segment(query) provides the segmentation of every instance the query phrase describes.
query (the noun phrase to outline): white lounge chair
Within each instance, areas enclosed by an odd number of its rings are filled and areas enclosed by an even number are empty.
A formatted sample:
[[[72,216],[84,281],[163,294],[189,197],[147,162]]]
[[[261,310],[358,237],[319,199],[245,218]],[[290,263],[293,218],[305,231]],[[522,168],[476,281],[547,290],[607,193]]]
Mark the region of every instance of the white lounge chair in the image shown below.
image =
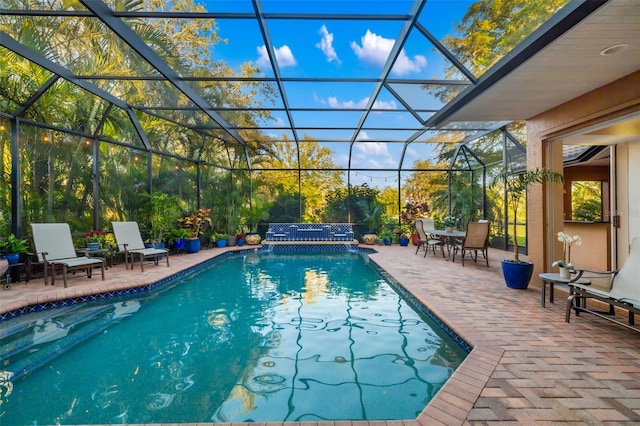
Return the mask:
[[[48,283],[48,273],[51,272],[53,286],[55,283],[55,277],[58,270],[62,271],[64,287],[67,287],[68,271],[85,270],[88,278],[91,278],[93,269],[100,267],[103,281],[105,278],[105,259],[82,256],[78,257],[73,244],[72,235],[68,223],[32,223],[31,226],[36,253],[40,262],[44,263],[44,275],[45,287]]]
[[[142,239],[137,222],[131,221],[124,222],[112,222],[113,231],[119,251],[125,253],[125,266],[127,270],[129,262],[131,263],[131,268],[133,271],[136,254],[140,260],[141,270],[144,271],[144,259],[153,259],[156,266],[163,257],[166,259],[167,267],[169,267],[169,251],[165,249],[153,248],[146,248]]]
[[[609,290],[601,290],[572,282],[568,282],[570,293],[567,303],[565,320],[569,323],[571,311],[575,311],[577,316],[581,312],[587,312],[633,330],[640,331],[635,325],[634,318],[635,313],[640,314],[640,238],[635,238],[631,243],[629,255],[621,269],[612,271],[598,271],[578,269],[576,278],[571,277],[573,281],[590,274],[603,275],[611,277],[611,284]],[[610,308],[608,312],[599,311],[587,306],[587,299],[594,299],[608,304]],[[628,311],[628,324],[615,318],[615,306]]]

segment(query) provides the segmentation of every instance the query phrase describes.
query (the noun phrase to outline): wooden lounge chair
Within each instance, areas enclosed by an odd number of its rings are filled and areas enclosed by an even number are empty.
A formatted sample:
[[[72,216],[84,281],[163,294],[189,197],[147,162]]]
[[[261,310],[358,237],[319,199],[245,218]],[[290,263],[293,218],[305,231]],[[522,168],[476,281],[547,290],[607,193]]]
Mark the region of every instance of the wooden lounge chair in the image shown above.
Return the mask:
[[[585,276],[591,278],[591,274],[597,277],[607,276],[611,278],[611,283],[608,291],[595,288],[591,286],[583,285],[572,282],[568,284],[570,293],[567,301],[565,321],[570,322],[570,313],[574,309],[577,317],[580,312],[587,312],[625,327],[636,331],[640,330],[635,324],[634,315],[640,313],[640,238],[636,238],[631,242],[629,255],[621,269],[610,271],[597,271],[582,269],[576,269],[577,275],[573,281]],[[587,306],[587,299],[594,299],[609,305],[609,311],[599,311]],[[621,308],[628,311],[628,323],[618,320],[615,315],[615,307]]]
[[[434,230],[434,221],[431,219],[416,219],[415,228],[418,235],[418,244],[415,255],[419,252],[420,247],[424,247],[425,252],[423,257],[426,257],[427,252],[431,250],[435,256],[437,246],[442,251],[443,257],[445,257],[444,250],[444,240],[433,236],[429,231]]]
[[[461,254],[462,265],[464,266],[465,256],[468,253],[475,263],[477,262],[478,252],[480,252],[485,259],[487,267],[489,267],[488,254],[488,249],[489,221],[483,221],[481,222],[468,222],[466,230],[466,235],[464,238],[457,240],[453,250],[453,261],[455,261],[456,253],[460,252]]]
[[[112,222],[112,226],[119,252],[124,252],[125,258],[125,266],[127,270],[129,262],[131,263],[131,268],[133,271],[135,259],[137,255],[141,266],[141,271],[144,271],[144,259],[153,259],[156,266],[161,258],[166,258],[167,267],[169,267],[169,251],[165,249],[153,248],[146,248],[142,239],[137,222],[130,221],[124,222]]]
[[[44,264],[44,277],[45,287],[48,283],[48,273],[51,272],[53,286],[55,282],[56,271],[61,271],[63,276],[64,287],[67,287],[68,272],[80,270],[86,271],[88,278],[91,278],[93,269],[100,267],[103,281],[105,278],[105,263],[104,259],[94,257],[90,258],[85,256],[78,257],[72,241],[72,235],[68,223],[32,223],[31,226],[34,244],[38,256],[38,260]]]

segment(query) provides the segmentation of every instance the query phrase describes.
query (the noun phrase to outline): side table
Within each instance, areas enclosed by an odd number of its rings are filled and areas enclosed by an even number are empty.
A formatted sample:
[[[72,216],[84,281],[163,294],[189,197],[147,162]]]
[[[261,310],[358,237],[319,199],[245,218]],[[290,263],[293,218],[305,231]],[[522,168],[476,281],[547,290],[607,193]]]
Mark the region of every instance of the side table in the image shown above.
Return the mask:
[[[591,284],[590,280],[583,278],[573,281],[571,281],[575,278],[563,278],[557,273],[540,273],[539,276],[542,282],[542,292],[541,305],[544,309],[545,305],[546,293],[546,287],[548,283],[550,292],[549,297],[549,302],[552,303],[554,302],[554,284],[559,283],[567,284],[570,282],[574,282],[578,284],[587,285]]]
[[[26,263],[22,262],[17,262],[19,263],[9,264],[9,265],[4,278],[5,282],[4,285],[4,289],[7,290],[11,288],[11,286],[12,270],[17,269],[19,272],[19,268],[23,267],[25,268],[26,278],[25,277],[26,282],[28,282],[30,277],[29,278],[29,273],[27,268],[28,266]],[[19,282],[19,277],[18,280]]]

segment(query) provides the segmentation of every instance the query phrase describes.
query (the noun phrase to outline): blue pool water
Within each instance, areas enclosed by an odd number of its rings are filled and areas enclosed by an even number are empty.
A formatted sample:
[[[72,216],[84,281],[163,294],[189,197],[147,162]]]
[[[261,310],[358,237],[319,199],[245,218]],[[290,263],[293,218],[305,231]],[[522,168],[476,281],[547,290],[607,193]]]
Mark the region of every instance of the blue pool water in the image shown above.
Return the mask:
[[[260,254],[250,253],[230,257],[138,297],[75,305],[25,316],[1,324],[0,425],[235,422],[414,419],[467,355],[465,350],[421,311],[417,310],[357,253]]]

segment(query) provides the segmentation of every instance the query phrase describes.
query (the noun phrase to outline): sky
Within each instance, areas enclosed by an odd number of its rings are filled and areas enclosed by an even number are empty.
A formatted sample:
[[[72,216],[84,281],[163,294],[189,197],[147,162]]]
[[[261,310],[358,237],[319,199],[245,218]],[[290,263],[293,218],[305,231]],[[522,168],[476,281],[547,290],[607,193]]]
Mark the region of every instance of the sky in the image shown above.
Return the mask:
[[[388,56],[402,28],[403,21],[307,19],[303,20],[267,19],[267,26],[282,77],[307,78],[379,78]],[[403,144],[384,142],[391,140],[407,140],[421,124],[404,107],[392,93],[383,89],[373,106],[385,111],[373,113],[368,117],[365,126],[388,128],[361,132],[353,146],[351,167],[367,169],[380,168],[397,168],[403,152]],[[337,112],[345,108],[360,108],[367,104],[375,86],[374,82],[353,83],[284,82],[284,88],[289,106],[293,108],[329,108]],[[266,76],[274,76],[262,34],[255,20],[217,19],[218,35],[228,42],[215,46],[212,53],[215,59],[222,60],[235,69],[244,62],[250,61],[259,67]],[[262,0],[264,13],[407,14],[412,6],[411,0],[310,1],[306,0],[288,1]],[[447,61],[422,34],[414,30],[408,38],[390,74],[390,78],[407,79],[443,79]],[[439,40],[453,31],[453,22],[460,20],[472,2],[465,0],[428,0],[418,21]],[[343,111],[337,114],[300,112],[293,112],[294,123],[299,127],[309,126],[352,127],[362,118],[362,112]],[[348,166],[349,144],[325,142],[334,139],[351,139],[353,131],[303,130],[297,135],[301,140],[304,135],[309,135],[334,151],[333,163],[344,167]],[[439,101],[416,91],[416,85],[398,85],[393,88],[415,108],[438,109],[441,105]],[[239,12],[253,12],[251,2],[247,0],[205,1],[205,7],[210,11]],[[369,185],[384,186],[397,179],[397,173],[368,171],[352,175],[352,183],[357,184],[367,181]],[[433,156],[429,146],[410,146],[406,151],[403,166],[409,167],[415,160]],[[293,133],[275,128],[289,123],[285,113],[274,112],[274,121],[265,125],[275,129],[267,134],[276,137],[285,136],[293,141]],[[411,127],[411,131],[398,131],[398,127]],[[425,112],[421,118],[429,118]]]

